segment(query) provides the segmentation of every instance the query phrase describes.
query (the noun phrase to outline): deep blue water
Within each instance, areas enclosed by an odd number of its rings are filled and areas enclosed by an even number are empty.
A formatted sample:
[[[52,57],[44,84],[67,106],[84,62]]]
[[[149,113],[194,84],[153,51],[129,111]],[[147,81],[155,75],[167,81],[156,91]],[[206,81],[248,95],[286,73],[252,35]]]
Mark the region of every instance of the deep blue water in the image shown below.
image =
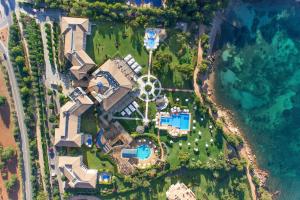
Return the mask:
[[[219,44],[221,51],[217,68],[216,91],[217,101],[221,104],[235,112],[235,117],[253,148],[260,166],[271,173],[267,185],[272,191],[280,190],[280,199],[289,200],[300,200],[300,3],[296,3],[295,0],[265,0],[258,3],[247,4],[239,3],[231,9],[222,26],[222,32]]]

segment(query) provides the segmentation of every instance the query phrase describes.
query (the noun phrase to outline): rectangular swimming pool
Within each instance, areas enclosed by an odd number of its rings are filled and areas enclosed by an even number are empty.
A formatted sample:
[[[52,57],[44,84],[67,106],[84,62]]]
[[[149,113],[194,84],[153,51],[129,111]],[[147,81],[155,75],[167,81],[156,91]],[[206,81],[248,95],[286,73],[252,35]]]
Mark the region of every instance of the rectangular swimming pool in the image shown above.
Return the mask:
[[[189,131],[190,129],[190,114],[186,113],[182,113],[178,114],[173,114],[169,117],[163,117],[163,115],[160,119],[160,124],[162,125],[166,125],[178,128],[180,130],[184,130]]]

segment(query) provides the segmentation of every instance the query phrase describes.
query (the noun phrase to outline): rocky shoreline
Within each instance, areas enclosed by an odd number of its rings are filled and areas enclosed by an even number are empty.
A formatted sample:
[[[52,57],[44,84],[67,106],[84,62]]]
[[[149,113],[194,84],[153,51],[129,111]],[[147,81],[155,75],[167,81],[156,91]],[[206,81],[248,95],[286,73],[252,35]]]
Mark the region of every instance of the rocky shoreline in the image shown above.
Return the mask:
[[[261,186],[265,186],[269,174],[267,171],[260,169],[257,163],[255,154],[252,150],[248,140],[246,138],[244,134],[240,129],[235,121],[235,114],[230,110],[218,104],[216,100],[215,91],[215,75],[216,77],[214,65],[211,66],[213,66],[210,73],[205,80],[201,80],[203,81],[203,85],[206,89],[202,91],[205,91],[209,100],[212,102],[217,109],[218,113],[217,115],[218,117],[224,124],[225,131],[227,131],[234,134],[239,136],[243,139],[244,143],[243,147],[240,150],[241,155],[253,166],[253,170],[251,172],[252,177],[257,177],[259,180],[259,185]]]

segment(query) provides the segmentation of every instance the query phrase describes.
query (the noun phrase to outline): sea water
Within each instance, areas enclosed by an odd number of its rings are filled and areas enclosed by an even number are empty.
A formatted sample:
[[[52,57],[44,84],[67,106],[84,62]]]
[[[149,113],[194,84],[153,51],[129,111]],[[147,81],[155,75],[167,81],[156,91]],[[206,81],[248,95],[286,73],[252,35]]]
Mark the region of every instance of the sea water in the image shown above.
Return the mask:
[[[230,109],[235,113],[235,117],[254,150],[260,167],[270,172],[270,177],[266,185],[273,191],[280,190],[279,198],[289,200],[300,199],[300,4],[293,0],[265,0],[252,3],[239,2],[230,8],[222,25],[220,38],[218,46],[221,50],[218,58],[216,78],[216,94],[217,102]]]

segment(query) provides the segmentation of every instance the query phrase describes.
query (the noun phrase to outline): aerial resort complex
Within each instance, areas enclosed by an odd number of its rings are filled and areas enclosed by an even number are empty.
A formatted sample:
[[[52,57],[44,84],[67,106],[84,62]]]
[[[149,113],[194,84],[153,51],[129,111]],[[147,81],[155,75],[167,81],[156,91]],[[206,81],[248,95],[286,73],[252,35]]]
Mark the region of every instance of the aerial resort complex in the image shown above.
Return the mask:
[[[69,69],[75,78],[72,84],[77,87],[69,94],[69,101],[60,108],[60,121],[59,126],[55,131],[55,145],[59,147],[80,147],[84,144],[90,148],[94,141],[96,146],[114,159],[118,167],[118,171],[123,174],[132,174],[137,169],[143,169],[155,165],[160,159],[162,153],[157,143],[151,139],[143,136],[137,138],[133,138],[118,121],[113,120],[113,115],[118,112],[126,119],[139,109],[139,105],[136,101],[142,92],[147,97],[143,100],[147,102],[154,101],[159,95],[154,92],[155,88],[154,84],[158,81],[160,90],[161,86],[157,78],[149,74],[145,76],[146,82],[141,81],[141,67],[130,54],[123,58],[114,58],[106,60],[98,69],[91,58],[85,53],[86,40],[86,36],[90,31],[89,19],[78,18],[62,17],[61,28],[65,43],[65,57],[74,65]],[[58,159],[59,165],[62,175],[66,176],[69,180],[66,185],[75,188],[96,188],[95,180],[99,178],[97,170],[89,169],[82,163],[82,157],[73,157],[63,156]],[[91,135],[87,134],[81,132],[81,116],[94,104],[102,113],[100,117],[102,128],[93,140]],[[160,29],[147,29],[145,36],[149,42],[149,52],[158,48]],[[147,84],[153,84],[151,91],[144,91]],[[105,182],[103,176],[99,176],[101,182]],[[154,120],[146,118],[145,123]],[[138,82],[142,82],[146,84],[138,84]],[[141,111],[137,111],[142,115]],[[145,116],[149,115],[145,112]],[[154,79],[154,82],[149,80]]]
[[[171,109],[170,113],[164,112],[157,112],[156,117],[149,119],[148,112],[149,103],[153,102],[157,104],[157,110],[165,110],[168,106],[168,98],[161,94],[162,87],[160,82],[155,76],[151,74],[150,62],[149,64],[147,74],[143,75],[140,73],[142,68],[135,60],[132,55],[129,54],[123,58],[118,57],[107,59],[99,68],[85,52],[86,46],[86,37],[91,31],[91,27],[88,19],[78,18],[63,17],[61,24],[62,35],[64,36],[64,54],[73,66],[69,69],[75,78],[72,84],[77,87],[69,94],[69,101],[60,108],[60,121],[59,126],[55,131],[55,145],[59,147],[80,147],[84,144],[90,148],[93,142],[102,151],[110,155],[117,165],[120,173],[128,175],[134,173],[136,169],[146,169],[162,161],[162,150],[158,143],[151,138],[143,137],[144,126],[148,126],[149,123],[156,122],[156,127],[162,130],[166,130],[172,137],[176,137],[188,134],[191,124],[191,115],[187,109],[180,110],[179,106],[176,110]],[[97,170],[89,169],[82,163],[82,157],[72,157],[65,156],[59,157],[58,164],[62,174],[69,179],[68,186],[75,188],[96,188],[95,180],[100,178],[102,183],[104,178],[98,175]],[[81,132],[81,117],[91,106],[95,106],[103,113],[99,117],[102,127],[93,140],[91,135]],[[163,29],[149,28],[145,31],[144,43],[145,47],[150,53],[149,63],[151,60],[152,53],[166,37],[166,31]],[[118,121],[114,120],[114,114],[118,113],[121,115],[118,119],[124,120],[129,119],[135,112],[142,117],[142,124],[136,130],[141,132],[139,137],[133,138]],[[136,102],[142,102],[146,104],[144,111],[139,110],[140,105]],[[72,181],[72,177],[76,177],[76,182]]]
[[[0,74],[0,126],[3,133],[0,134],[0,199],[49,200],[145,200],[149,199],[168,200],[194,200],[198,199],[243,200],[257,199],[270,200],[264,186],[266,175],[255,166],[255,159],[244,159],[253,154],[242,134],[229,123],[214,101],[213,74],[219,71],[230,78],[233,73],[244,75],[236,65],[244,65],[247,59],[237,59],[236,55],[239,48],[232,47],[232,51],[217,56],[217,47],[226,43],[216,42],[228,1],[153,0],[107,0],[103,1],[63,0],[27,0],[23,1],[0,1],[0,55],[1,59]],[[220,57],[226,65],[233,59],[235,65],[226,69],[214,70],[216,56]],[[266,34],[260,28],[263,24],[251,27],[261,33],[261,42]],[[238,85],[232,84],[235,80],[226,80],[233,90]],[[240,31],[239,23],[235,23],[236,32]],[[242,98],[249,91],[245,91],[239,94]],[[253,98],[262,93],[257,90]],[[279,39],[288,33],[281,33]],[[257,48],[260,53],[265,48]],[[266,88],[258,87],[260,91]],[[257,85],[253,83],[254,90]]]
[[[223,141],[219,139],[217,146],[214,136],[216,130],[205,114],[199,113],[197,102],[190,90],[165,88],[157,76],[153,73],[152,66],[155,61],[155,51],[159,51],[160,44],[165,45],[168,35],[166,29],[156,28],[146,28],[142,39],[143,45],[149,57],[146,65],[139,64],[139,59],[130,53],[109,57],[97,65],[86,52],[87,39],[93,32],[93,28],[88,19],[78,18],[62,17],[61,24],[62,36],[64,40],[64,56],[71,65],[70,69],[73,89],[69,90],[67,102],[60,107],[59,125],[55,130],[55,139],[54,143],[62,152],[64,148],[79,152],[70,154],[66,152],[58,156],[58,167],[61,177],[64,177],[64,190],[68,191],[72,188],[83,189],[100,188],[101,194],[111,191],[111,183],[117,180],[123,181],[115,175],[129,177],[144,171],[155,174],[168,163],[171,169],[183,163],[186,156],[190,156],[195,163],[201,157],[209,157],[214,154],[220,156],[224,153],[218,152],[218,145],[222,145]],[[175,183],[164,194],[169,199],[196,199],[195,194],[182,183]],[[93,132],[89,131],[92,126],[98,127]]]

